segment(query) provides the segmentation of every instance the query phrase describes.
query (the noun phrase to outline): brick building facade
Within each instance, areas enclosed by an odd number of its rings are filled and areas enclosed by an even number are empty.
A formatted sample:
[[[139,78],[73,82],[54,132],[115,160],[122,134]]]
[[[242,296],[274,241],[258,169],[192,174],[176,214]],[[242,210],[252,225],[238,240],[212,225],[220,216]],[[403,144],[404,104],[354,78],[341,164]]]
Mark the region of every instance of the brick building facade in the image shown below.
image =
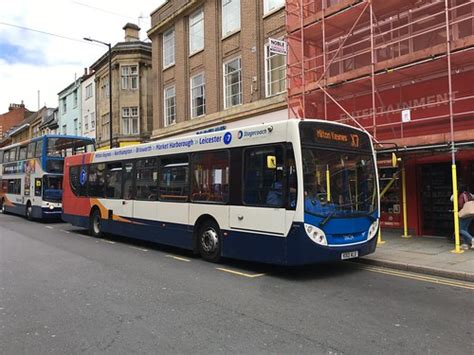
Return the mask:
[[[33,113],[27,109],[23,103],[19,104],[10,104],[8,111],[4,114],[0,114],[0,143],[4,137],[11,128],[17,125],[21,122],[27,117]]]
[[[233,0],[224,2],[213,0],[169,0],[151,14],[152,28],[147,32],[152,42],[153,74],[154,79],[153,94],[153,139],[204,128],[285,109],[285,79],[286,65],[284,56],[275,56],[269,57],[266,46],[268,38],[282,38],[285,34],[284,1],[275,1]]]

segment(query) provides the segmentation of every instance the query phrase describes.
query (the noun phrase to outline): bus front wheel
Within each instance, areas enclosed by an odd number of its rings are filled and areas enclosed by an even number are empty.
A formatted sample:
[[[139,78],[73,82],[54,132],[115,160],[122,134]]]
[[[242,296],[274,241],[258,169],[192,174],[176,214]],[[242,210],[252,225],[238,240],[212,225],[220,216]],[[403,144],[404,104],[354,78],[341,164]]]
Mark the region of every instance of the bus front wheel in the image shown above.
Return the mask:
[[[2,214],[7,214],[5,203],[4,199],[3,198],[0,202],[0,210]]]
[[[198,240],[198,245],[200,254],[203,259],[207,261],[214,262],[218,262],[221,257],[221,234],[218,224],[211,220],[208,220],[203,223],[199,231]]]
[[[30,202],[28,202],[26,208],[26,218],[31,221],[32,219],[33,221],[32,211],[32,207]]]
[[[99,210],[95,209],[94,209],[92,213],[91,213],[89,225],[89,234],[94,237],[98,238],[102,237],[101,220],[101,216]]]

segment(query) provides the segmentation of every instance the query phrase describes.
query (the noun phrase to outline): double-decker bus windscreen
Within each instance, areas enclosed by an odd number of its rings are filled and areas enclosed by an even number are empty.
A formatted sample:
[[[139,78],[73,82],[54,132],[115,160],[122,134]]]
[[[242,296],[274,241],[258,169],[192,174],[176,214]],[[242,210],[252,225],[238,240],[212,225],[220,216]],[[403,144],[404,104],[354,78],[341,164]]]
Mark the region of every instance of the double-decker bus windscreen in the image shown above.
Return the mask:
[[[377,208],[377,192],[375,164],[369,138],[365,133],[342,126],[326,126],[320,123],[318,125],[302,123],[300,128],[302,147],[302,156],[305,199],[305,212],[326,218],[337,217],[345,217],[361,215],[371,216]]]

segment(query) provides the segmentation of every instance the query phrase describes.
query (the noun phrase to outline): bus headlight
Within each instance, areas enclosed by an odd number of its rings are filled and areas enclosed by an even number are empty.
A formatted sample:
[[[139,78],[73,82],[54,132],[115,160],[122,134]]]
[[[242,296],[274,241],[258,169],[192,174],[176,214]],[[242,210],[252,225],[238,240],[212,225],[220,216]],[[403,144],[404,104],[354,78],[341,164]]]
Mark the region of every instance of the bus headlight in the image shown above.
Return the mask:
[[[49,205],[49,209],[52,210],[54,209],[54,206],[53,205]]]
[[[372,223],[370,227],[369,226],[368,236],[367,240],[372,240],[370,239],[374,238],[377,233],[379,225],[379,220],[377,219],[376,221]]]
[[[314,242],[321,245],[327,246],[327,240],[324,231],[310,224],[304,224],[305,230],[310,239]]]

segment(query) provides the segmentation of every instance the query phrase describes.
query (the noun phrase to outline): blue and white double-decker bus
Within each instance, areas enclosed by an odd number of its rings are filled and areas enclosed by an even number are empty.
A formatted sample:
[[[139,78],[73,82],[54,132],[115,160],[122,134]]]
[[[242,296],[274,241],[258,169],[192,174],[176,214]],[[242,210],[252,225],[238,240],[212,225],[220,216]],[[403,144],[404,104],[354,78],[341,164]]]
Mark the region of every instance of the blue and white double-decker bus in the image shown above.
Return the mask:
[[[41,137],[34,138],[28,141],[0,148],[0,208],[2,213],[12,213],[25,216],[29,219],[60,218],[62,210],[62,187],[64,158],[69,155],[94,151],[94,140],[89,138],[73,136],[55,135],[46,135]]]
[[[98,237],[105,233],[113,233],[193,250],[207,260],[216,261],[223,257],[286,265],[305,264],[354,258],[371,253],[375,250],[379,219],[379,199],[376,163],[371,137],[365,132],[350,126],[318,120],[292,120],[283,121],[174,138],[127,147],[74,156],[66,158],[63,203],[63,219],[75,225],[87,228],[92,235]]]

